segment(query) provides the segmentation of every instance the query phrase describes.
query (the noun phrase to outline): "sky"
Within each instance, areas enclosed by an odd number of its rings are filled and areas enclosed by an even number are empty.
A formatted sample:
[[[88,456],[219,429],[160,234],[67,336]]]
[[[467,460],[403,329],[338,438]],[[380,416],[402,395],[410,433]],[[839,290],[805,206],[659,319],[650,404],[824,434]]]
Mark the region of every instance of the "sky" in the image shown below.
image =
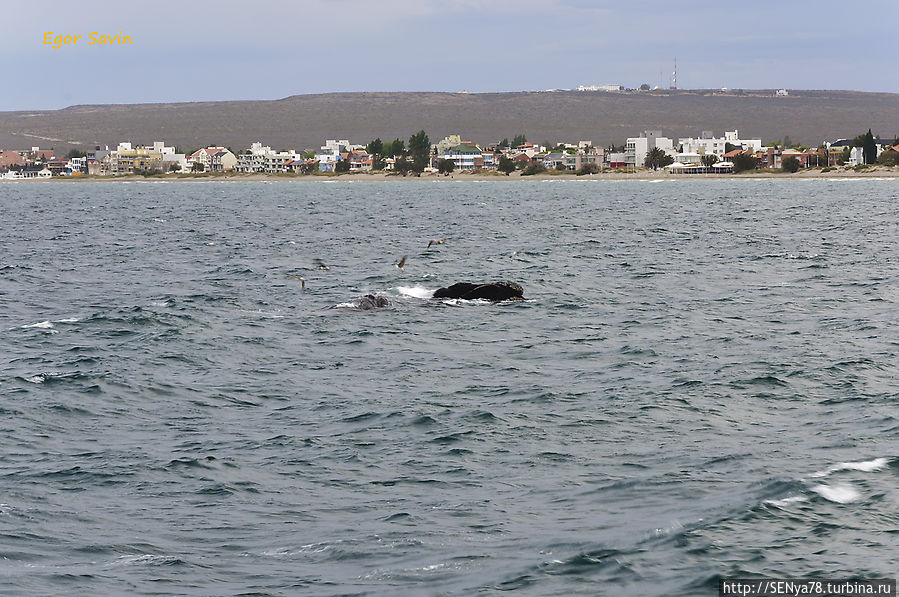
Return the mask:
[[[43,0],[39,2],[6,1],[0,23],[0,37],[5,56],[0,87],[0,110],[60,109],[69,105],[257,99],[276,99],[299,94],[360,91],[535,91],[598,84],[668,86],[676,57],[679,88],[732,88],[842,89],[899,93],[899,70],[896,66],[899,0],[792,0],[696,0],[687,3],[668,0],[414,0],[294,0],[185,2],[181,0],[157,0],[151,3]],[[130,35],[132,45],[88,45],[90,33]],[[84,36],[75,44],[56,49],[44,43],[45,34]]]

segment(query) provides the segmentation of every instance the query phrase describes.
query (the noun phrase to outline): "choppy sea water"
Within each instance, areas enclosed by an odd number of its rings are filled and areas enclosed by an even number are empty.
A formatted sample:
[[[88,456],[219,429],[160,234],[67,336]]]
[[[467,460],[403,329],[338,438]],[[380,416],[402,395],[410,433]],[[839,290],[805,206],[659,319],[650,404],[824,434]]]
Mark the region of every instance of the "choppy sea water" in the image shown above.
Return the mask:
[[[894,577],[899,533],[899,325],[899,180],[581,181],[535,182],[6,184],[0,191],[0,594],[366,595],[712,595],[724,576]],[[459,281],[510,280],[524,286],[526,301],[505,304],[430,299],[434,289]],[[350,305],[366,293],[381,293],[392,301],[383,311],[357,311]],[[393,264],[408,254],[404,272]]]

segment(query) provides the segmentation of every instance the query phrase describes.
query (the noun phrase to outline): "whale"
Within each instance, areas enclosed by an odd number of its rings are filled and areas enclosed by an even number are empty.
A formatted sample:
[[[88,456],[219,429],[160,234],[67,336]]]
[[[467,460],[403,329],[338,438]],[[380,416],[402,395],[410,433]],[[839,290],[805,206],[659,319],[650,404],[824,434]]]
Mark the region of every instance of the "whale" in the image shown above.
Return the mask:
[[[361,310],[373,310],[388,307],[390,304],[389,300],[385,297],[381,295],[376,295],[368,294],[353,302],[353,308]]]
[[[480,299],[496,302],[511,300],[523,300],[523,290],[521,286],[510,282],[498,282],[482,283],[460,282],[445,288],[440,288],[434,292],[433,298],[445,298],[469,300]]]

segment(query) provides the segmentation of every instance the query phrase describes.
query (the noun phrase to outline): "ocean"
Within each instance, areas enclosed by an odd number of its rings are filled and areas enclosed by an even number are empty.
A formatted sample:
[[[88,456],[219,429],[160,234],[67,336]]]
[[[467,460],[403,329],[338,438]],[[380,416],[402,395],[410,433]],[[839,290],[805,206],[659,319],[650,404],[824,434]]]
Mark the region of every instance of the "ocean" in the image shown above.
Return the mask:
[[[899,228],[897,179],[578,181],[24,183],[0,185],[0,592],[7,595],[626,595],[717,595],[719,579],[736,577],[895,577],[899,536]],[[524,287],[524,301],[499,303],[430,298],[436,289],[458,282],[511,281]],[[390,306],[365,311],[354,307],[364,294],[383,294]]]

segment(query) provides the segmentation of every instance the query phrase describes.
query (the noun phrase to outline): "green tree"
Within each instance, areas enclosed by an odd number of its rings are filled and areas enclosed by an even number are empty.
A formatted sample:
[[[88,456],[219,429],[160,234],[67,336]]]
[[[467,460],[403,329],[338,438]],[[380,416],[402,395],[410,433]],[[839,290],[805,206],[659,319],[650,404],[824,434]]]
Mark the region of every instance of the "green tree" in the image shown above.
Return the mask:
[[[877,163],[882,165],[889,166],[894,166],[899,165],[899,152],[892,150],[885,150],[877,159]]]
[[[443,175],[447,175],[453,172],[455,168],[455,164],[453,160],[445,159],[440,159],[437,163],[438,172]]]
[[[728,153],[736,149],[740,149],[742,147],[726,142],[725,145],[725,153]]]
[[[877,157],[877,148],[870,128],[864,136],[863,147],[864,164],[875,164]]]
[[[405,147],[405,143],[400,139],[395,139],[394,141],[384,144],[384,156],[389,157],[396,158],[404,156],[406,152]]]
[[[522,176],[527,176],[541,173],[546,172],[546,167],[540,161],[536,161],[527,166],[522,172]]]
[[[673,157],[668,156],[661,148],[655,147],[648,151],[644,162],[644,166],[655,170],[659,168],[673,163]]]
[[[430,139],[423,129],[412,135],[409,140],[409,152],[413,165],[413,170],[418,173],[422,172],[428,164],[431,148]]]
[[[380,138],[376,138],[369,143],[366,147],[366,151],[368,154],[380,156],[384,154],[384,145]]]
[[[404,157],[401,156],[396,160],[395,165],[395,169],[397,173],[402,174],[405,178],[413,168],[413,164],[408,160]]]
[[[701,161],[704,167],[710,168],[719,161],[717,156],[714,154],[706,154],[701,157]]]
[[[511,172],[515,170],[516,168],[515,162],[511,159],[504,156],[500,158],[498,166],[498,171],[502,172],[508,176]]]
[[[511,146],[514,148],[527,143],[527,137],[523,134],[518,134],[513,138]]]
[[[67,155],[67,159],[78,158],[86,157],[86,153],[84,151],[80,151],[76,149],[73,149],[69,151]]]
[[[508,149],[510,146],[508,138],[504,138],[498,145],[499,148],[504,149]]]
[[[579,176],[585,175],[594,174],[599,172],[599,166],[595,163],[586,163],[575,173]]]
[[[341,159],[336,162],[335,167],[335,172],[339,174],[341,173],[345,173],[350,171],[350,165],[348,160]]]
[[[837,157],[837,162],[839,165],[843,165],[848,162],[851,154],[851,148],[848,146],[844,146],[838,158]]]
[[[800,167],[800,163],[799,159],[793,156],[790,156],[782,160],[782,166],[783,170],[793,173],[798,171]]]
[[[643,84],[641,84],[639,88],[642,91],[646,91],[650,90],[650,88],[649,84],[645,83]]]
[[[205,170],[205,165],[201,162],[197,161],[192,163],[191,170],[193,172],[204,172]]]
[[[755,156],[750,153],[743,152],[738,154],[733,158],[734,172],[739,172],[756,169],[758,162]]]

